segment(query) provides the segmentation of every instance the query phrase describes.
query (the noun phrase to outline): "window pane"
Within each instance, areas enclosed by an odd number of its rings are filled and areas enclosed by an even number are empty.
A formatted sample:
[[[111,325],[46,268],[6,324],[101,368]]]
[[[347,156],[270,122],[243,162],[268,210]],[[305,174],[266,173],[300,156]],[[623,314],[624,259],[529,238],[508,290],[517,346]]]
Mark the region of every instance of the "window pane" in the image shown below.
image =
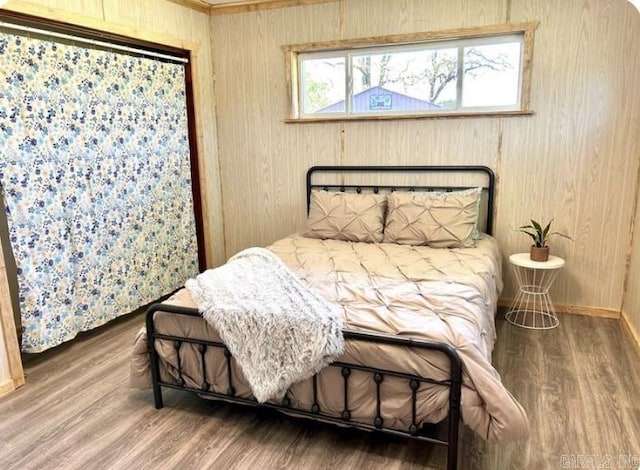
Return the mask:
[[[389,118],[411,118],[424,116],[485,113],[506,114],[528,114],[531,71],[530,62],[523,63],[522,57],[531,57],[531,45],[536,24],[532,22],[519,25],[504,25],[499,28],[471,28],[462,33],[458,30],[418,33],[390,38],[386,43],[379,38],[362,38],[322,43],[284,46],[287,66],[292,75],[290,121],[312,116],[314,120],[355,119],[370,119],[380,115]]]
[[[456,107],[457,48],[441,48],[439,49],[417,49],[394,52],[375,53],[363,55],[354,55],[352,59],[352,79],[353,95],[351,103],[353,113],[372,113],[442,110]]]
[[[479,107],[512,106],[517,108],[519,104],[520,68],[521,42],[508,43],[468,47],[464,47],[464,71],[462,103],[463,107]]]
[[[336,58],[304,59],[300,63],[301,75],[301,95],[302,113],[307,114],[345,112],[345,57]]]

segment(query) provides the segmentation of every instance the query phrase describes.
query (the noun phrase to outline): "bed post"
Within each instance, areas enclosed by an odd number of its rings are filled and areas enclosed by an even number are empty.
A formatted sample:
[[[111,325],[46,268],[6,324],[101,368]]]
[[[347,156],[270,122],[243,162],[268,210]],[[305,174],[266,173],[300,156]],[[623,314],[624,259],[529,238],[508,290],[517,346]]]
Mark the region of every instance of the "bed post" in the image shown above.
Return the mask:
[[[459,429],[461,398],[462,372],[462,367],[461,360],[455,349],[448,345],[442,344],[442,350],[447,356],[451,363],[449,403],[448,443],[447,449],[448,453],[447,458],[447,470],[457,470]]]
[[[155,312],[162,308],[162,304],[154,304],[147,310],[145,319],[146,323],[147,337],[148,346],[151,365],[152,383],[155,404],[155,408],[159,409],[163,408],[162,392],[159,383],[160,382],[158,356],[155,347],[155,332],[153,318]]]

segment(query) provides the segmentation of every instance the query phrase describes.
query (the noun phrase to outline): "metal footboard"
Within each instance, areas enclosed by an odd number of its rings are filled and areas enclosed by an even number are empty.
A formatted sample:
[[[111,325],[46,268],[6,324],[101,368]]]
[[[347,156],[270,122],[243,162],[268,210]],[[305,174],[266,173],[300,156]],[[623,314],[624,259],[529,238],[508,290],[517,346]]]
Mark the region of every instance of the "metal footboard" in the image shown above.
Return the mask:
[[[342,395],[344,405],[340,417],[324,414],[318,402],[317,375],[312,376],[313,394],[313,403],[310,409],[301,409],[293,407],[286,395],[280,404],[266,403],[259,403],[255,400],[235,396],[235,391],[231,363],[232,355],[223,343],[162,334],[156,332],[153,319],[155,313],[159,311],[181,315],[201,317],[197,309],[161,304],[154,304],[146,312],[146,325],[151,366],[155,405],[157,409],[163,408],[162,387],[192,392],[201,395],[241,404],[283,410],[290,414],[307,418],[322,422],[342,425],[368,431],[377,431],[399,436],[407,437],[447,447],[447,469],[452,470],[457,468],[461,391],[461,361],[455,349],[445,343],[435,343],[385,335],[344,330],[344,338],[381,344],[387,344],[439,351],[449,359],[451,367],[450,379],[442,381],[400,372],[341,362],[335,362],[328,366],[340,368],[344,386],[334,393]],[[447,428],[447,440],[424,435],[418,427],[416,419],[416,402],[421,383],[429,383],[449,388],[449,408]],[[411,391],[412,423],[406,431],[386,427],[381,412],[381,407],[384,399],[381,395],[381,386],[386,376],[407,379],[407,385]],[[353,370],[363,371],[371,374],[372,379],[376,385],[376,416],[371,424],[352,421],[349,409],[349,378]],[[206,368],[205,355],[208,348],[219,348],[223,350],[226,363],[228,384],[226,393],[213,392],[206,380]],[[197,345],[201,363],[203,382],[199,388],[190,387],[185,382],[181,365],[180,350],[185,342]],[[177,356],[178,383],[163,382],[160,378],[159,360],[155,345],[156,340],[172,340]]]

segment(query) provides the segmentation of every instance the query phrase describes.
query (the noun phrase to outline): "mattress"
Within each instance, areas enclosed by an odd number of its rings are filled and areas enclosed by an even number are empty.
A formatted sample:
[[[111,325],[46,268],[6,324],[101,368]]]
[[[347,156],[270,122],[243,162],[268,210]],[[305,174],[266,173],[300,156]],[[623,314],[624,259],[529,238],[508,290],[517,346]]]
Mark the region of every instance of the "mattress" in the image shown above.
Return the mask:
[[[525,436],[529,430],[525,411],[502,384],[498,373],[491,364],[491,354],[495,340],[494,316],[498,297],[502,288],[500,251],[494,238],[483,235],[474,248],[440,249],[383,243],[375,244],[312,239],[294,235],[278,241],[269,247],[309,287],[341,307],[346,328],[350,330],[389,334],[423,340],[444,342],[454,347],[460,356],[463,364],[463,379],[461,413],[463,421],[486,440],[501,442]],[[449,362],[441,353],[410,348],[348,340],[340,361],[413,374],[438,380],[448,379]],[[411,392],[406,379],[387,377],[381,385],[382,406],[381,413],[385,426],[406,430],[412,423]],[[376,386],[370,373],[353,370],[349,379],[349,408],[352,421],[371,423],[376,414]],[[187,317],[159,312],[155,315],[156,330],[160,333],[220,342],[216,330],[199,317]],[[418,391],[416,408],[418,424],[441,422],[448,412],[448,388],[423,383]],[[343,379],[338,368],[329,367],[318,373],[318,402],[323,413],[339,417],[344,407],[342,396],[331,391],[343,389]],[[136,339],[131,371],[132,386],[143,387],[150,384],[149,362],[145,331],[141,330]],[[198,388],[204,383],[200,357],[195,345],[184,344],[179,355],[183,376],[188,386]],[[208,347],[206,381],[215,392],[225,393],[228,386],[226,367],[222,351]],[[177,382],[177,356],[172,342],[158,340],[156,344],[161,364],[160,373],[162,381]],[[313,401],[311,379],[293,385],[287,395],[293,407],[309,409]],[[251,390],[235,362],[232,371],[236,396],[251,398]],[[187,289],[182,289],[165,302],[175,305],[195,307]]]

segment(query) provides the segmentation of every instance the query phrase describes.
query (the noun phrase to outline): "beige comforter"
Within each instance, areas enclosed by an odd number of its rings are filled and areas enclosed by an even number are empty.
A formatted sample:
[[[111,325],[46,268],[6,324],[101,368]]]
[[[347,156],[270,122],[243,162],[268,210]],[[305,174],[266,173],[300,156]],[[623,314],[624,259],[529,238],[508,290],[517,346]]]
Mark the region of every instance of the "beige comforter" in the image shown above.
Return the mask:
[[[342,307],[347,329],[405,336],[423,340],[445,342],[455,347],[463,362],[462,420],[486,440],[503,442],[527,435],[528,421],[524,410],[501,383],[499,375],[491,364],[491,352],[495,338],[494,313],[501,286],[500,255],[495,239],[484,236],[473,249],[438,249],[391,244],[373,244],[311,239],[292,235],[275,243],[270,248],[311,288]],[[406,372],[445,381],[448,373],[448,360],[440,353],[348,340],[341,361]],[[387,377],[381,386],[384,425],[407,430],[411,422],[411,391],[406,380]],[[349,383],[349,408],[352,420],[370,423],[375,415],[375,386],[370,373],[353,371]],[[217,333],[201,318],[190,318],[158,312],[155,319],[158,332],[219,341]],[[417,411],[419,424],[439,422],[447,416],[448,394],[447,388],[423,384],[418,392]],[[343,384],[339,369],[329,366],[319,374],[319,402],[322,412],[339,416],[343,408],[342,396],[330,392]],[[150,386],[150,376],[145,331],[141,330],[136,340],[131,371],[131,384],[137,387]],[[221,351],[210,347],[207,352],[207,383],[217,392],[225,393],[227,386],[226,366]],[[181,350],[181,363],[186,384],[199,389],[203,382],[199,355],[194,347],[185,344]],[[161,379],[175,383],[177,358],[171,342],[157,341],[161,362]],[[309,408],[312,402],[311,384],[309,380],[293,385],[288,395],[293,406]],[[236,366],[233,372],[236,396],[250,397],[250,389]],[[182,289],[166,303],[195,307],[187,291]]]

